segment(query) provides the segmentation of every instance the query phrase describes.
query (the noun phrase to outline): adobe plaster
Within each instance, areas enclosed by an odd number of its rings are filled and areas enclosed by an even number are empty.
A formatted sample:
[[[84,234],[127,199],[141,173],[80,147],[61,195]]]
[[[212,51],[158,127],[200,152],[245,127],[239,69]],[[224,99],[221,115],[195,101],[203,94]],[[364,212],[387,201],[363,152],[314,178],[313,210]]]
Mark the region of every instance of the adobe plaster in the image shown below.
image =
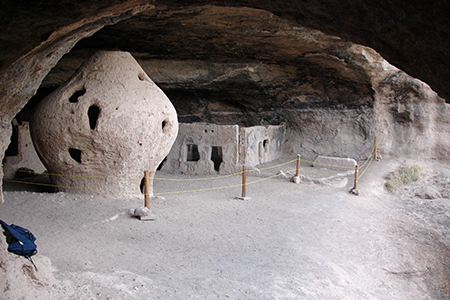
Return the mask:
[[[140,183],[145,171],[150,171],[152,177],[157,167],[168,153],[177,135],[178,125],[176,111],[169,100],[147,75],[129,52],[103,51],[97,53],[85,62],[69,81],[60,87],[38,104],[31,120],[31,133],[38,154],[52,176],[52,182],[62,190],[80,193],[101,194],[113,194],[122,197],[131,197],[140,193]]]
[[[179,173],[193,175],[224,174],[229,174],[240,171],[243,164],[250,166],[255,166],[262,163],[271,161],[281,157],[285,130],[284,125],[276,126],[266,126],[240,127],[237,125],[222,125],[202,123],[180,123],[178,136],[166,160],[160,170],[170,173]]]

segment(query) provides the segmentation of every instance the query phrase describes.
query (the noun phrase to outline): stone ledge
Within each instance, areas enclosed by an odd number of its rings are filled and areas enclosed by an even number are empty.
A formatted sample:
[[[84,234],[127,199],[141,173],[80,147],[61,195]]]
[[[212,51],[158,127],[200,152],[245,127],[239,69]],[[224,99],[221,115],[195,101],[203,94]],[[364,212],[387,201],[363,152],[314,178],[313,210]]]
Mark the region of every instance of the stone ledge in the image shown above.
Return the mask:
[[[327,156],[319,156],[314,162],[313,166],[316,167],[332,169],[338,170],[349,169],[354,169],[357,164],[357,163],[354,159],[348,158],[329,157]]]

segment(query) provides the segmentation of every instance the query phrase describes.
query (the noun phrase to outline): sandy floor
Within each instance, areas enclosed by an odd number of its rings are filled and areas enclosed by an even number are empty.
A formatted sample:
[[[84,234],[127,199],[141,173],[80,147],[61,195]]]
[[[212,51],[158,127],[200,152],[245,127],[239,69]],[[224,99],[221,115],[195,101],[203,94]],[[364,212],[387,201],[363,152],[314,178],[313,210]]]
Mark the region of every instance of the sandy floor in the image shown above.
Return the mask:
[[[143,204],[143,196],[132,200],[115,199],[63,193],[46,193],[31,191],[35,187],[27,187],[27,192],[17,185],[5,184],[5,203],[0,206],[0,218],[9,223],[14,223],[29,228],[36,236],[39,253],[34,257],[40,272],[51,275],[54,281],[34,285],[42,299],[406,299],[450,299],[450,264],[449,259],[450,203],[447,199],[431,200],[403,199],[385,192],[383,176],[401,163],[386,159],[372,164],[359,183],[360,196],[351,195],[348,191],[353,185],[352,180],[340,179],[326,185],[307,182],[296,184],[281,176],[250,184],[247,188],[248,200],[236,200],[241,193],[240,187],[206,190],[196,192],[167,194],[151,202],[155,221],[141,221],[131,216],[130,211]],[[216,181],[155,181],[155,193],[161,193],[238,185],[241,177],[233,176]],[[269,169],[258,176],[248,176],[249,183],[291,168],[286,166],[278,169]],[[15,291],[4,292],[5,299],[14,299]],[[184,179],[187,177],[157,174],[161,177]],[[428,173],[437,163],[423,165]],[[306,165],[301,172],[314,171]]]

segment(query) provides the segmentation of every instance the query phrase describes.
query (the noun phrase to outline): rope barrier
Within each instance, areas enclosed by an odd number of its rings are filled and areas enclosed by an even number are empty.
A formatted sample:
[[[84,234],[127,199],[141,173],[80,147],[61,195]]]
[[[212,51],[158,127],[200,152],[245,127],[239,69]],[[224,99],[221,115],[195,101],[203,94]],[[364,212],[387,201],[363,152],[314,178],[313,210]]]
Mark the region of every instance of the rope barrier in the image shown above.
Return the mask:
[[[89,189],[80,187],[66,186],[62,186],[50,184],[36,182],[24,181],[7,179],[3,179],[3,181],[8,182],[25,184],[41,186],[58,188],[67,189],[75,189],[79,190],[90,191],[98,193],[113,193],[118,194],[143,195],[134,192],[114,191],[103,190],[93,189]]]
[[[373,160],[373,156],[368,160],[369,162],[367,166],[361,173],[359,177],[361,178],[365,173],[371,164]]]
[[[16,172],[20,172],[37,175],[44,175],[65,177],[84,178],[100,178],[123,179],[140,179],[144,176],[111,176],[89,175],[66,174],[46,173],[37,173],[35,172],[31,173],[27,170],[15,169],[5,168],[5,170],[15,171]],[[173,181],[198,181],[213,180],[225,178],[243,174],[242,171],[234,173],[218,176],[213,177],[193,178],[178,179],[176,178],[168,178],[150,177],[150,180]],[[254,172],[276,168],[293,162],[296,160],[293,160],[277,165],[259,169],[257,170],[247,170],[247,172]]]
[[[3,179],[3,181],[8,182],[34,185],[65,189],[70,189],[90,191],[98,193],[118,194],[137,195],[142,196],[142,193],[118,191],[112,191],[96,189],[89,189],[80,187],[62,186],[44,183],[25,181],[19,180]],[[193,178],[186,178],[182,179],[174,178],[161,178],[157,177],[149,178],[151,180],[172,181],[187,182],[200,181],[221,179],[238,175],[240,175],[245,171],[241,171],[235,173],[213,177]],[[155,193],[153,195],[164,195],[197,192],[216,190],[240,187],[242,187],[244,184],[237,184],[233,185],[198,189],[179,191],[174,191]],[[62,176],[80,178],[114,178],[118,179],[129,178],[143,178],[143,176],[100,176],[98,175],[88,176],[73,174],[58,174],[44,173],[42,174],[33,172],[34,174],[39,175]],[[376,154],[375,153],[377,147],[375,138],[375,143],[370,154],[363,164],[359,168],[361,172],[359,178],[363,176],[371,164]],[[298,162],[298,158],[269,167],[251,170],[247,170],[246,172],[258,172],[268,170],[285,166],[294,162]],[[349,170],[354,169],[349,167],[325,164],[317,163],[301,159],[305,162],[327,167],[340,168]],[[278,172],[277,174],[250,182],[249,182],[244,185],[250,185],[280,176]],[[30,173],[30,171],[17,169],[7,169],[19,172]],[[297,169],[293,169],[286,171],[288,173],[294,171],[298,171],[298,165]],[[313,173],[307,171],[302,168],[302,173]],[[345,176],[349,178],[351,176]]]
[[[369,156],[364,163],[360,168],[363,168],[369,161],[371,162],[374,158],[374,157],[376,150],[377,147],[375,143]]]

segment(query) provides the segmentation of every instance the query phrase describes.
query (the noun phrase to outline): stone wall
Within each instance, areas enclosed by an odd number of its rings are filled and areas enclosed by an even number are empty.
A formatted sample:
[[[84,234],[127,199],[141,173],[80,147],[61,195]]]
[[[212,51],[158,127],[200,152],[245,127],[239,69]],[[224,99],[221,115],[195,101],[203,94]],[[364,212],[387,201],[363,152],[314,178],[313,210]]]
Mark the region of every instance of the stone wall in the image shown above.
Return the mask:
[[[40,160],[37,154],[32,141],[29,128],[29,122],[22,121],[20,125],[15,119],[13,122],[13,132],[12,141],[6,153],[3,163],[4,179],[11,179],[27,174],[21,174],[21,172],[29,170],[30,172],[43,173],[46,169]]]
[[[178,173],[195,175],[200,174],[212,174],[216,173],[225,174],[235,172],[239,159],[238,145],[239,141],[239,125],[220,125],[201,123],[188,124],[179,123],[179,133],[165,162],[162,166],[161,170],[171,173]]]
[[[285,134],[285,125],[279,125],[277,126],[263,126],[241,127],[240,130],[240,143],[241,149],[240,153],[241,155],[240,160],[241,164],[252,166],[272,161],[281,157],[282,155],[282,150]]]
[[[281,157],[284,138],[285,129],[284,125],[276,126],[266,126],[240,127],[237,125],[222,125],[202,123],[180,123],[178,136],[170,152],[165,161],[161,166],[161,170],[169,173],[178,173],[194,175],[221,174],[228,174],[240,171],[242,164],[253,166],[276,159]]]

